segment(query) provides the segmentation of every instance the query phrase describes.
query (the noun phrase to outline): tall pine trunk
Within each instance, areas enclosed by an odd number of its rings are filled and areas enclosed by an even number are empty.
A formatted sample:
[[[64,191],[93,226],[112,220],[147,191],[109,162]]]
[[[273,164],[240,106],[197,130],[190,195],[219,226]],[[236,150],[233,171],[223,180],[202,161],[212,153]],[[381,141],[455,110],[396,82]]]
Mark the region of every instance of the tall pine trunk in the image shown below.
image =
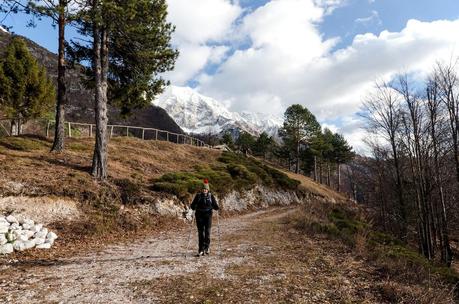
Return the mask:
[[[64,147],[65,135],[65,126],[64,122],[65,118],[66,91],[65,76],[65,25],[66,21],[65,14],[65,9],[67,5],[67,0],[59,0],[59,8],[58,31],[58,45],[58,78],[57,80],[58,84],[56,109],[54,142],[51,151],[55,152],[59,152],[63,151]]]
[[[341,165],[339,162],[337,165],[337,180],[338,178],[337,186],[337,190],[339,193],[341,189],[340,184],[341,186]]]
[[[101,180],[106,179],[107,175],[107,119],[107,90],[108,86],[107,82],[108,62],[108,50],[107,31],[96,24],[94,27],[94,40],[93,44],[94,52],[94,58],[95,82],[96,86],[95,93],[95,112],[96,126],[95,137],[96,139],[92,167],[92,175]]]

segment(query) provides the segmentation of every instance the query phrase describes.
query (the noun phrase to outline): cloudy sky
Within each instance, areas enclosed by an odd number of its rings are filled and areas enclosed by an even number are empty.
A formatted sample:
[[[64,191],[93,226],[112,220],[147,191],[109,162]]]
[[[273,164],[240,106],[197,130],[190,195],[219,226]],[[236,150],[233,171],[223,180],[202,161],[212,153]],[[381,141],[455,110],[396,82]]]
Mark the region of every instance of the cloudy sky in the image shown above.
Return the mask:
[[[359,124],[356,114],[363,98],[370,89],[375,79],[389,78],[398,72],[408,72],[417,75],[426,75],[436,60],[447,60],[459,54],[459,4],[457,0],[216,0],[167,0],[169,5],[169,20],[177,26],[172,42],[181,52],[175,70],[167,75],[174,85],[191,86],[201,93],[222,101],[234,111],[250,111],[281,115],[290,104],[299,103],[310,109],[324,125],[344,134],[357,150],[362,148],[360,141],[364,134]],[[18,17],[6,19],[16,32],[29,37],[52,50],[56,49],[54,37],[44,37],[41,26],[34,30],[24,29]]]

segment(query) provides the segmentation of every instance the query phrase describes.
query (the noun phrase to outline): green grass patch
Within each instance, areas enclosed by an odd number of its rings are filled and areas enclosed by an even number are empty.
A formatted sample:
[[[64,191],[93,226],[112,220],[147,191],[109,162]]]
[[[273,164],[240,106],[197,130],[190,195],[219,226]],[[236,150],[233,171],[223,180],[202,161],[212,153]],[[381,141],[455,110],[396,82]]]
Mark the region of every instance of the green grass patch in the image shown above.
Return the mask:
[[[199,165],[194,167],[194,170],[187,172],[176,172],[166,174],[159,178],[152,181],[152,190],[170,193],[176,195],[182,199],[186,199],[190,197],[199,190],[204,179],[208,179],[212,193],[225,194],[234,189],[245,190],[251,189],[257,184],[261,184],[266,186],[277,187],[287,190],[296,190],[300,182],[289,178],[286,174],[267,166],[255,159],[250,158],[230,152],[224,152],[215,164],[209,165]]]
[[[92,150],[92,146],[91,145],[75,142],[74,143],[70,143],[67,145],[69,150],[76,152],[83,152]]]
[[[39,136],[13,136],[11,137],[5,137],[0,139],[0,146],[8,149],[27,152],[44,149],[49,149],[49,144],[46,139]]]

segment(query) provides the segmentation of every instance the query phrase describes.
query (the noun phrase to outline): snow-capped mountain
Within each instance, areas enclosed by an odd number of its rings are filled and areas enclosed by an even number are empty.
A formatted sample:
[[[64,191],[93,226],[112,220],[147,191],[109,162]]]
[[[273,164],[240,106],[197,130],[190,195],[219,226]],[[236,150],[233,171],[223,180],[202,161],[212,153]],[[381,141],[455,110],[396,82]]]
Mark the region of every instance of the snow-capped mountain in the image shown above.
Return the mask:
[[[230,131],[234,134],[241,130],[248,132],[254,135],[258,135],[264,131],[273,136],[277,136],[277,130],[282,124],[282,120],[271,116],[260,114],[244,112],[240,114],[238,113],[229,111],[222,103],[214,99],[200,94],[188,87],[169,86],[165,90],[153,103],[158,106],[163,108],[185,132],[197,134],[207,134],[205,133],[219,134],[226,131]]]
[[[1,26],[0,27],[0,31],[3,32],[8,33],[9,35],[9,33],[6,29]]]

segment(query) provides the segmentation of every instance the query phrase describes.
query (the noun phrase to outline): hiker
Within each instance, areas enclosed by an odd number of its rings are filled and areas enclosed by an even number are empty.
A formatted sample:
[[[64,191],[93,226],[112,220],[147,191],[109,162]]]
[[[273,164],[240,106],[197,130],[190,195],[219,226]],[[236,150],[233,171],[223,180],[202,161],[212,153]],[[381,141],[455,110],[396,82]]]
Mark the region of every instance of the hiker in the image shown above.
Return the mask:
[[[209,254],[210,237],[212,220],[212,210],[220,210],[216,200],[214,196],[210,193],[209,188],[208,180],[204,180],[201,192],[196,194],[190,207],[193,210],[195,210],[196,221],[198,232],[199,244],[199,248],[197,256],[202,256],[205,254]]]

